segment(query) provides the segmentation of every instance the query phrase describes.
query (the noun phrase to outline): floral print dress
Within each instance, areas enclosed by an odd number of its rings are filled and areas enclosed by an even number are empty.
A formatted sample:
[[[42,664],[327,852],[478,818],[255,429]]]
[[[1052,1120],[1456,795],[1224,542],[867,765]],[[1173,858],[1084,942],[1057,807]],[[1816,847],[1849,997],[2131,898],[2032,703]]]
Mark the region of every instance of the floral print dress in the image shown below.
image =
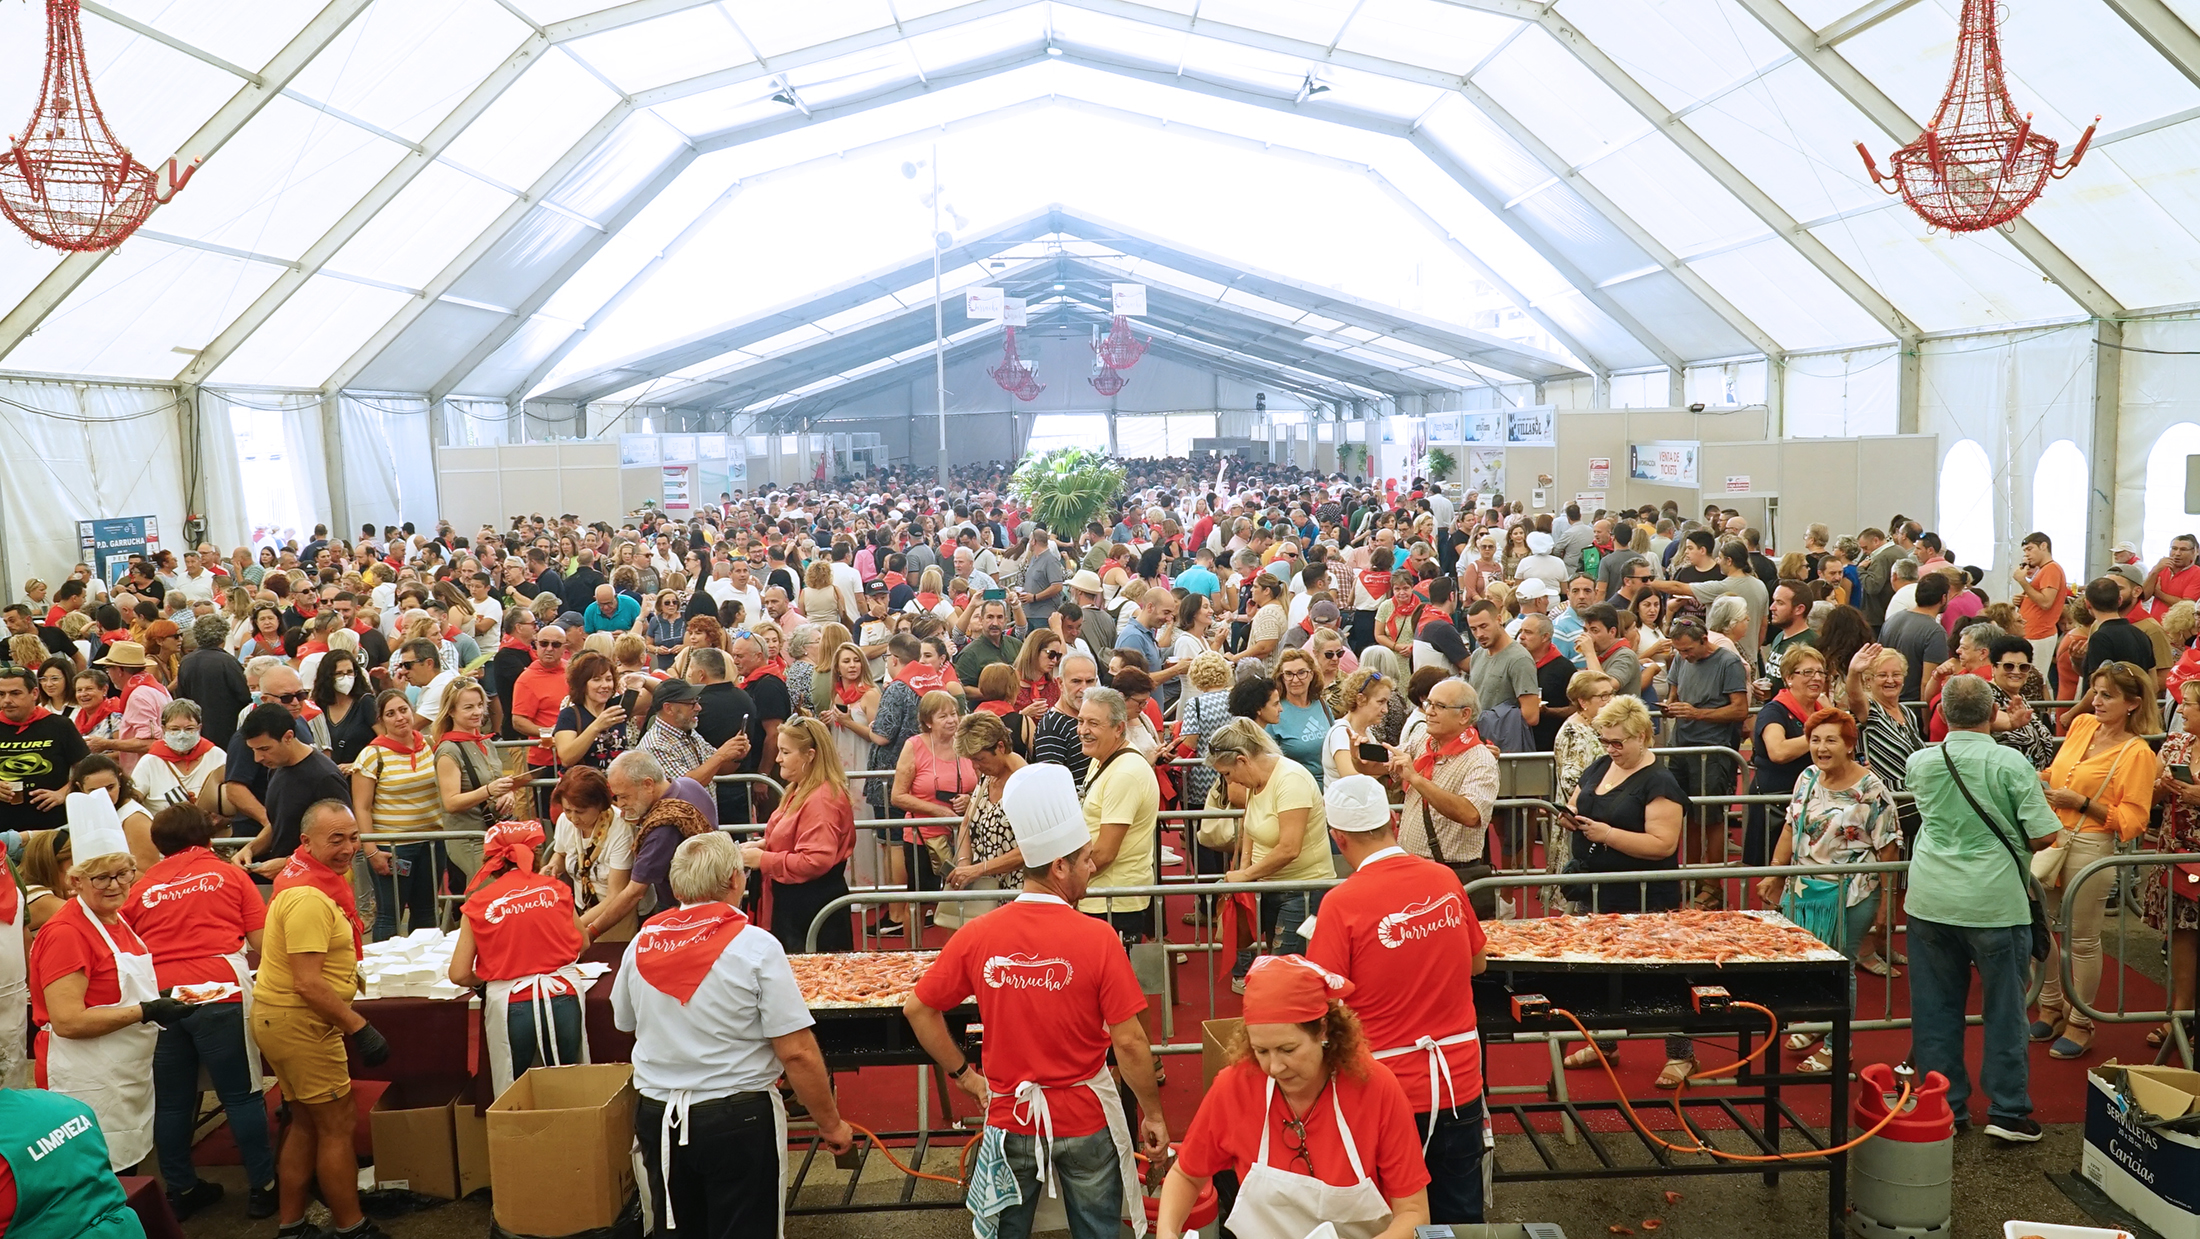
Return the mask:
[[[1793,864],[1857,864],[1876,860],[1879,851],[1902,841],[1892,793],[1876,775],[1866,770],[1850,788],[1836,790],[1824,784],[1821,772],[1814,763],[1799,778],[1786,817],[1794,833]],[[1880,890],[1879,874],[1857,874],[1849,876],[1843,905],[1853,907]]]
[[[2145,883],[2142,895],[2142,913],[2147,924],[2159,932],[2200,930],[2200,901],[2172,896],[2167,884],[2177,871],[2173,865],[2153,866],[2154,872]],[[2175,796],[2161,797],[2162,813],[2160,828],[2149,841],[2153,851],[2172,854],[2200,852],[2200,813]],[[2167,736],[2158,754],[2164,769],[2173,764],[2191,764],[2194,747],[2200,747],[2200,738],[2181,730]]]

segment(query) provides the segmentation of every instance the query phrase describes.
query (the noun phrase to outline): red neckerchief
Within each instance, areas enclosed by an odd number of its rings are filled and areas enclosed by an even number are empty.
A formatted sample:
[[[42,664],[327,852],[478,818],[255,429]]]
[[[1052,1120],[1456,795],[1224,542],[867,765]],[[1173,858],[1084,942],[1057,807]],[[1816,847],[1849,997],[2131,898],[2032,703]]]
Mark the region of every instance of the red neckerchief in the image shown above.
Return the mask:
[[[272,894],[277,895],[292,887],[305,886],[320,891],[334,902],[349,924],[353,933],[355,953],[363,952],[363,923],[357,910],[355,894],[345,877],[318,860],[301,845],[292,855],[289,862],[274,881]]]
[[[1440,622],[1448,623],[1452,622],[1450,616],[1438,610],[1432,612],[1430,608],[1424,608],[1422,614],[1418,620],[1415,631],[1417,640],[1430,624]]]
[[[149,667],[133,676],[125,683],[120,696],[120,709],[126,710],[133,695],[142,688],[151,687],[166,691]]]
[[[744,689],[767,675],[775,675],[783,679],[786,666],[782,658],[772,657],[739,681],[739,687]]]
[[[485,746],[489,743],[489,737],[476,732],[460,730],[455,728],[442,732],[441,741],[464,744],[469,743]]]
[[[1358,582],[1363,590],[1371,597],[1379,600],[1388,596],[1390,592],[1393,573],[1387,570],[1380,571],[1367,569],[1358,572]]]
[[[112,644],[119,641],[125,641],[130,639],[130,632],[126,629],[118,629],[116,630],[103,631],[100,635],[100,641],[105,644]]]
[[[407,749],[389,737],[379,736],[369,742],[369,747],[374,747],[408,758],[408,768],[417,768],[418,756],[428,748],[426,738],[416,731],[413,735],[413,745]]]
[[[920,698],[928,692],[945,690],[950,683],[959,686],[959,680],[950,664],[935,668],[927,668],[920,662],[905,665],[894,677],[908,685]]]
[[[49,716],[51,712],[41,705],[35,705],[27,716],[22,722],[12,722],[0,716],[0,727],[12,728],[20,732],[44,718]],[[94,721],[95,726],[98,718],[103,717],[112,710],[102,708]]]
[[[120,712],[112,697],[101,701],[98,705],[79,709],[74,721],[81,735],[89,735],[95,729],[109,716]],[[21,728],[27,726],[29,721],[35,721],[38,715],[35,711],[31,719],[22,724],[6,724],[4,720],[0,720],[0,724]]]
[[[499,651],[514,649],[518,649],[532,652],[532,647],[529,639],[511,635],[503,638],[498,647]]]
[[[913,597],[922,611],[930,611],[935,608],[941,599],[941,594],[926,592],[919,592]]]
[[[1782,691],[1776,695],[1773,701],[1787,709],[1797,720],[1807,723],[1810,712],[1806,712],[1799,700],[1792,694],[1792,689],[1783,687]]]
[[[880,579],[891,588],[906,584],[906,578],[903,573],[887,571],[881,574]]]
[[[1433,779],[1436,765],[1440,762],[1467,752],[1481,742],[1478,732],[1471,726],[1459,733],[1439,748],[1424,748],[1424,752],[1414,759],[1414,768],[1422,777]]]
[[[844,706],[850,706],[860,703],[871,687],[865,680],[851,684],[844,679],[836,679],[834,683],[834,694],[837,701]]]
[[[748,918],[737,908],[715,901],[667,910],[650,918],[635,935],[629,952],[644,982],[686,1005],[722,954],[748,925]]]
[[[289,656],[281,634],[268,634],[254,633],[251,638],[258,653]],[[328,648],[324,644],[322,648],[323,652]],[[301,652],[311,652],[309,649]]]
[[[191,764],[218,746],[202,737],[198,744],[188,753],[180,754],[168,746],[164,738],[153,742],[148,755],[179,766]]]
[[[1408,595],[1414,599],[1414,605],[1408,610],[1400,610],[1393,598],[1393,612],[1383,625],[1383,635],[1387,641],[1396,642],[1402,620],[1416,625],[1422,610],[1422,604],[1417,595]]]
[[[1554,659],[1561,656],[1561,652],[1554,642],[1546,648],[1545,654],[1535,660],[1535,665],[1539,670]]]

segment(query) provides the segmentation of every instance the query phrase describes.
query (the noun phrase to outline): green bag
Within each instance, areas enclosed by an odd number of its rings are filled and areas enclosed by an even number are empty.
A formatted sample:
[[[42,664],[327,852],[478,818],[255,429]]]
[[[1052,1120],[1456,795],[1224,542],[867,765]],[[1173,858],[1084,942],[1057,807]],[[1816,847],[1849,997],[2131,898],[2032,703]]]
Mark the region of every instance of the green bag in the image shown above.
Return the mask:
[[[1817,938],[1838,950],[1844,945],[1836,939],[1844,929],[1845,895],[1845,880],[1816,878],[1805,876],[1790,885],[1789,892],[1781,898],[1781,913]],[[1794,888],[1800,884],[1800,893]]]

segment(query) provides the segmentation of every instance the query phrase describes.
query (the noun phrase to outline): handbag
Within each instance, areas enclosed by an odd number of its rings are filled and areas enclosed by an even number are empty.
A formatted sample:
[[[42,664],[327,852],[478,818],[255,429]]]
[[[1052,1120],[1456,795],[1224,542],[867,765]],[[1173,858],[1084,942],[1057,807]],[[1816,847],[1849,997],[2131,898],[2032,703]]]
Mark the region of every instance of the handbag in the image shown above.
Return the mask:
[[[2030,869],[2033,877],[2045,888],[2060,886],[2069,843],[2078,832],[2075,828],[2067,828],[2058,834],[2054,842],[2047,848],[2031,854]],[[2096,799],[2105,790],[2114,777],[2124,752],[2128,750],[2131,744],[2144,742],[2133,739],[2126,742],[2117,752],[2095,795]]]
[[[472,764],[462,752],[457,753],[457,764],[461,778],[461,793],[477,790],[482,786],[475,773]],[[500,820],[492,798],[485,798],[476,806],[476,811],[482,822],[485,831],[495,829]]]
[[[1485,857],[1463,862],[1449,861],[1445,858],[1440,840],[1431,820],[1425,798],[1421,806],[1422,823],[1431,851],[1431,859],[1451,870],[1463,887],[1470,888],[1469,902],[1478,920],[1492,920],[1498,916],[1498,891],[1494,888],[1471,890],[1472,882],[1497,875],[1498,870]]]
[[[1793,887],[1782,897],[1780,909],[1782,914],[1822,942],[1839,946],[1838,937],[1844,930],[1845,894],[1846,882],[1841,879],[1827,879],[1805,876],[1800,881],[1798,890]]]
[[[2044,908],[2037,892],[2037,883],[2030,877],[2030,870],[2013,842],[1994,817],[1983,807],[1960,777],[1952,758],[1943,743],[1941,747],[1944,761],[1953,781],[1968,804],[2002,844],[2016,866],[2019,879],[2024,886],[2030,917],[2030,955],[2033,960],[2045,962],[2052,949],[2052,941]]]

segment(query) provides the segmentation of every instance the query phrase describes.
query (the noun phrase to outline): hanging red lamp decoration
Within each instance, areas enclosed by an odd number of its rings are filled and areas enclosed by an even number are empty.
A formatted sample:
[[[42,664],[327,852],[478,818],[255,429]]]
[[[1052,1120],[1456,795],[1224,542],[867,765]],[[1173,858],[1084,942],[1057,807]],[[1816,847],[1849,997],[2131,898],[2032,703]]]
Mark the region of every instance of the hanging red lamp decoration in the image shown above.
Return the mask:
[[[1088,383],[1102,396],[1111,398],[1119,394],[1127,384],[1127,378],[1112,367],[1101,366],[1096,373],[1088,378]]]
[[[1046,387],[1036,381],[1035,363],[1021,359],[1016,348],[1016,328],[1008,325],[1004,330],[1005,337],[1003,358],[998,365],[988,370],[988,374],[1004,390],[1026,402],[1034,400]]]
[[[176,159],[169,159],[165,175],[138,162],[110,131],[92,91],[77,0],[46,0],[48,39],[40,96],[22,139],[11,136],[8,149],[0,153],[0,210],[31,238],[58,249],[83,252],[105,250],[121,243],[144,222],[156,204],[165,203],[188,182],[197,166],[196,160],[179,171]]]
[[[1151,339],[1141,342],[1130,333],[1128,316],[1116,315],[1112,317],[1108,334],[1096,340],[1091,346],[1102,367],[1120,372],[1132,368],[1150,347]]]
[[[1875,183],[1900,196],[1929,224],[1953,232],[1977,231],[2011,222],[2039,197],[2049,180],[2063,177],[2075,168],[2090,143],[2100,118],[2082,134],[2067,162],[2057,165],[2058,142],[2032,130],[2030,115],[2020,118],[2007,93],[1999,44],[1997,0],[1964,0],[1953,72],[1939,108],[1925,132],[1890,156],[1891,174],[1883,175],[1862,142],[1856,144]]]

